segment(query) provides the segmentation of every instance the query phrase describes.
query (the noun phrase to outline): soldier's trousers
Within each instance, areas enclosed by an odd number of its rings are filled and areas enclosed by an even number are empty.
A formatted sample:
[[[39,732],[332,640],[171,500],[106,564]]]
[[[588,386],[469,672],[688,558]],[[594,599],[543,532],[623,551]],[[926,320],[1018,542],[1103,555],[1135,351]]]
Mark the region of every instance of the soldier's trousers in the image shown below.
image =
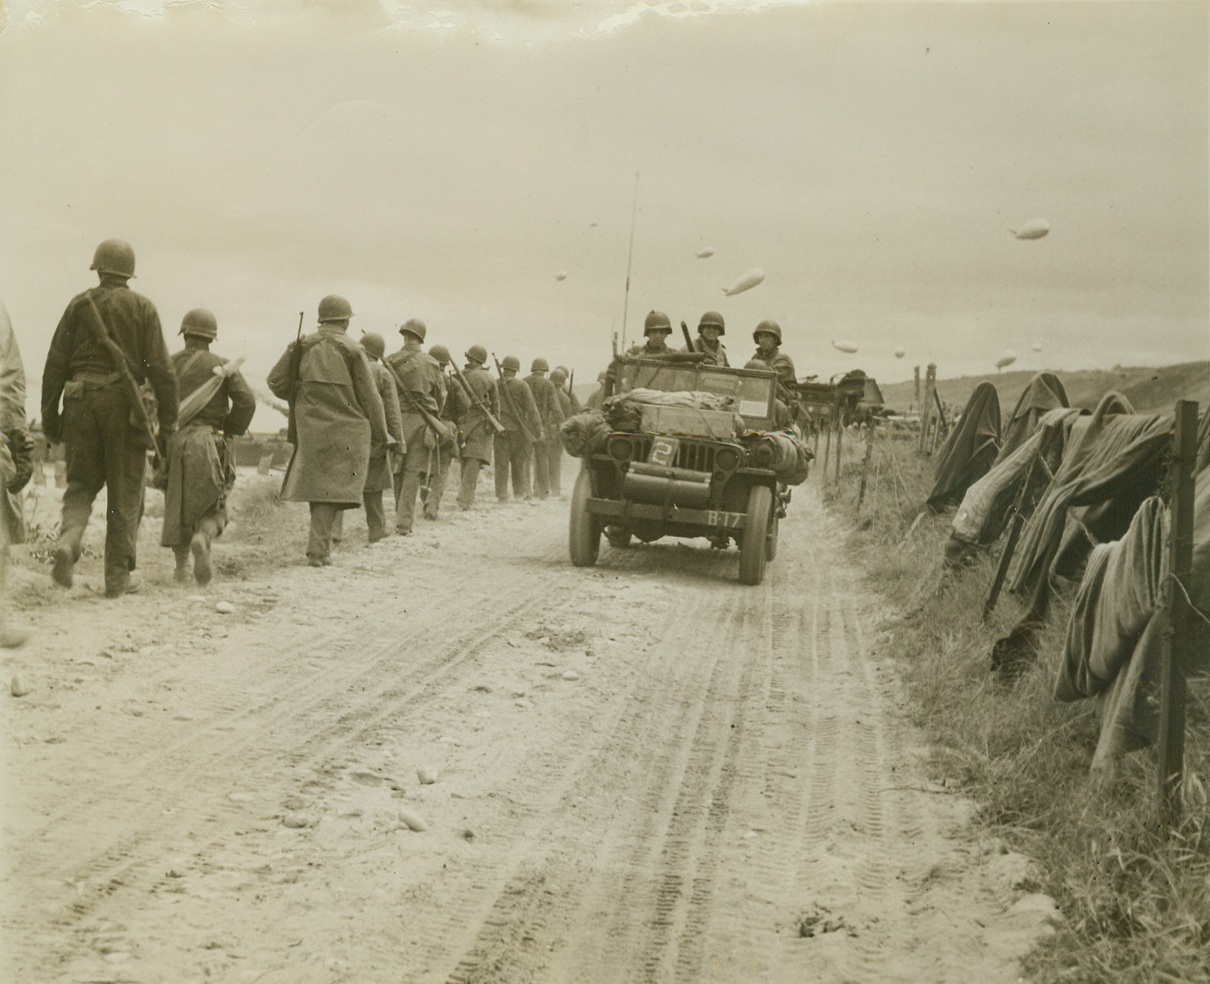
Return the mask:
[[[544,443],[547,449],[547,456],[546,460],[548,481],[550,494],[554,496],[561,496],[561,481],[564,450],[560,438],[556,437],[547,439]]]
[[[476,457],[464,456],[461,460],[460,484],[458,498],[458,505],[463,510],[468,510],[473,507],[479,474],[484,462]]]
[[[369,542],[373,544],[384,537],[386,530],[385,512],[383,504],[383,490],[363,492],[363,503],[366,514],[366,520]],[[343,517],[345,510],[339,510],[334,518],[331,529],[331,541],[333,545],[340,543],[343,538]]]
[[[326,563],[330,560],[330,556],[334,523],[340,511],[336,504],[323,502],[310,502],[310,527],[306,555],[309,561]]]
[[[434,520],[438,518],[441,502],[447,485],[451,462],[456,460],[452,445],[448,447],[438,447],[433,454],[434,473],[429,476],[429,485],[424,507],[424,517]]]
[[[396,532],[402,535],[410,534],[414,525],[416,502],[422,485],[430,467],[430,454],[426,444],[425,431],[421,430],[416,437],[408,441],[408,450],[404,459],[402,471],[394,475],[395,502],[395,522]]]
[[[107,490],[106,534],[104,556],[106,592],[123,591],[136,562],[136,541],[143,508],[148,438],[131,424],[132,402],[116,384],[88,389],[73,381],[64,389],[63,436],[66,447],[66,487],[62,502],[62,518],[58,546],[69,548],[74,563],[80,557],[82,540],[96,496],[104,486]]]
[[[550,493],[550,487],[547,446],[547,441],[539,440],[532,444],[530,459],[532,463],[533,491],[534,495],[539,498],[547,498]]]
[[[507,501],[509,497],[509,479],[511,474],[513,493],[515,497],[529,500],[532,496],[529,479],[529,462],[531,451],[531,443],[518,431],[506,431],[494,436],[494,457],[495,487],[497,498],[501,501]]]

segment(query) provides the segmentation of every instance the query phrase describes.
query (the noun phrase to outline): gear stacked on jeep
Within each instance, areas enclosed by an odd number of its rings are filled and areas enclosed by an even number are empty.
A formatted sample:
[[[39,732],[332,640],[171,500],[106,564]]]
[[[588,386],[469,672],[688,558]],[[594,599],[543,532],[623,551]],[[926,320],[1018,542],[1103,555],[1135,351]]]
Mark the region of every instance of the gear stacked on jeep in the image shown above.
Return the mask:
[[[627,545],[632,536],[648,542],[667,535],[708,538],[719,549],[733,540],[741,546],[740,581],[755,584],[763,577],[764,563],[776,550],[777,523],[789,498],[786,486],[803,482],[810,453],[795,433],[774,431],[777,374],[772,371],[621,357],[611,367],[602,411],[604,427],[580,425],[580,436],[591,435],[580,450],[586,465],[572,503],[571,560],[580,567],[595,562],[602,531],[615,547]]]

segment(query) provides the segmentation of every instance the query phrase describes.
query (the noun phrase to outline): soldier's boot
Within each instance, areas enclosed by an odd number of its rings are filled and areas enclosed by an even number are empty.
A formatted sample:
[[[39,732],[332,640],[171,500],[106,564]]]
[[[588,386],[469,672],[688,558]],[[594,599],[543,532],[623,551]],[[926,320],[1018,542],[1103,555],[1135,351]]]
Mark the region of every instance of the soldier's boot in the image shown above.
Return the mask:
[[[368,538],[369,543],[373,544],[382,539],[387,533],[382,491],[371,491],[363,493],[363,502],[366,518]]]
[[[107,577],[107,584],[104,596],[109,599],[116,599],[126,595],[138,593],[142,587],[142,580],[138,575],[127,573],[124,578],[117,580],[111,580]]]
[[[52,556],[52,578],[54,582],[65,588],[72,588],[74,567],[76,558],[71,545],[60,542],[56,544]]]
[[[191,573],[189,564],[190,556],[190,550],[188,546],[174,546],[173,548],[175,559],[174,582],[179,583],[185,583],[189,581],[191,577]]]
[[[212,577],[212,571],[210,559],[210,538],[204,530],[198,530],[191,539],[189,549],[193,556],[193,575],[199,585],[207,585]]]

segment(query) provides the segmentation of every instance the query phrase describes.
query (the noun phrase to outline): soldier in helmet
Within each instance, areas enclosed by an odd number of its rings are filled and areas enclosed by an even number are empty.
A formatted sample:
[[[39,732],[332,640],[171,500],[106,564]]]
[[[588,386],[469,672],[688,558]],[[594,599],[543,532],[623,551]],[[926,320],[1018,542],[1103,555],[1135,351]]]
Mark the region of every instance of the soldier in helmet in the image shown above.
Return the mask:
[[[673,350],[668,346],[667,341],[672,332],[672,327],[668,315],[660,311],[652,310],[646,317],[644,326],[645,344],[632,346],[628,353],[631,357],[652,358],[660,358],[673,354]]]
[[[532,498],[529,471],[529,460],[534,443],[543,439],[544,433],[532,391],[523,380],[516,378],[521,362],[514,356],[506,356],[501,362],[499,383],[502,432],[495,435],[494,446],[496,495],[501,503],[509,500],[509,477],[511,472],[513,496],[528,501]]]
[[[534,442],[531,455],[534,495],[542,500],[549,496],[552,488],[550,442],[552,435],[558,443],[558,430],[564,419],[559,405],[554,386],[546,375],[549,370],[549,365],[546,359],[539,357],[532,361],[530,374],[523,380],[533,395],[545,437]]]
[[[598,374],[597,381],[598,387],[587,398],[585,404],[586,408],[590,409],[601,410],[603,405],[605,386],[609,376],[609,370],[603,370]]]
[[[473,506],[479,473],[482,467],[491,461],[494,431],[489,417],[499,420],[500,413],[499,396],[496,384],[485,368],[487,352],[482,345],[473,345],[465,352],[466,364],[462,374],[465,386],[459,381],[459,393],[466,403],[465,417],[460,421],[461,453],[461,470],[458,503],[460,510],[468,510]]]
[[[403,340],[402,348],[388,357],[386,363],[395,380],[400,404],[403,434],[407,447],[401,472],[396,477],[396,499],[395,530],[398,535],[410,535],[414,525],[416,503],[422,486],[435,469],[437,445],[441,435],[433,425],[440,414],[445,395],[443,378],[437,361],[423,351],[422,346],[428,330],[421,319],[410,319],[398,329]]]
[[[564,450],[559,432],[563,422],[579,411],[578,402],[566,384],[568,376],[566,369],[560,366],[551,371],[550,380],[555,389],[555,394],[558,401],[560,418],[558,426],[549,431],[546,439],[551,495],[561,496],[561,480]]]
[[[42,413],[44,432],[51,441],[64,441],[67,451],[67,487],[63,496],[61,529],[53,553],[53,578],[59,585],[70,587],[94,499],[102,487],[107,487],[107,516],[104,565],[106,597],[116,598],[138,588],[131,574],[136,564],[136,540],[142,512],[147,453],[151,450],[150,419],[141,397],[136,397],[133,386],[148,383],[155,396],[159,429],[157,441],[162,447],[175,431],[177,420],[176,382],[156,309],[150,301],[127,287],[136,265],[132,248],[122,240],[106,240],[97,247],[91,268],[98,273],[100,285],[72,299],[63,315],[50,345],[42,380]]]
[[[438,364],[444,396],[440,418],[445,426],[445,433],[439,436],[433,454],[433,470],[429,476],[428,489],[424,496],[424,515],[426,519],[435,520],[439,517],[440,507],[448,479],[451,463],[459,457],[458,435],[461,421],[465,418],[465,409],[457,388],[451,384],[447,369],[451,362],[450,353],[445,346],[438,344],[430,347],[428,354]]]
[[[371,455],[363,496],[369,543],[375,543],[388,535],[383,504],[383,491],[394,490],[395,459],[401,461],[406,447],[396,386],[390,373],[381,363],[385,350],[385,341],[379,333],[369,332],[362,334],[361,345],[369,361],[376,389],[383,403],[385,420],[389,439],[386,446],[374,449]]]
[[[784,387],[793,387],[796,381],[794,364],[788,355],[780,350],[782,335],[780,326],[775,320],[765,320],[760,322],[754,330],[753,335],[757,348],[753,358],[759,360],[778,374],[779,384]]]
[[[725,331],[724,319],[720,313],[708,310],[700,319],[698,329],[698,337],[683,351],[704,353],[706,357],[701,364],[708,365],[729,366],[726,351],[720,340]]]
[[[273,394],[290,403],[295,446],[283,485],[282,500],[309,502],[311,519],[307,551],[308,563],[315,568],[329,564],[334,521],[341,510],[356,508],[362,504],[371,455],[387,444],[389,437],[382,403],[368,361],[361,347],[346,334],[353,311],[347,299],[330,294],[319,303],[318,330],[290,344],[266,379]]]
[[[255,397],[237,367],[209,350],[217,334],[217,321],[210,311],[198,308],[187,312],[180,325],[185,347],[172,357],[180,395],[179,427],[167,447],[167,478],[161,545],[173,548],[176,562],[175,579],[182,583],[190,577],[189,561],[192,554],[194,579],[201,585],[209,584],[212,574],[210,554],[212,541],[221,534],[227,522],[226,501],[236,478],[232,439],[246,432],[255,411]]]

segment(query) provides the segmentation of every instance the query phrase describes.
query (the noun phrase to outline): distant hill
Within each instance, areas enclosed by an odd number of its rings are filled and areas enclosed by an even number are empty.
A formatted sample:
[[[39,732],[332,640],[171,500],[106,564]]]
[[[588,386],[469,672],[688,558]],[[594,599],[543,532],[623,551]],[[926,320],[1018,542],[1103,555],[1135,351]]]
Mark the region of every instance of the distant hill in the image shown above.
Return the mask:
[[[1210,402],[1210,362],[1202,361],[1157,368],[1136,368],[1116,367],[1112,370],[1052,371],[1064,385],[1071,405],[1092,409],[1106,392],[1115,390],[1125,396],[1139,413],[1150,413],[1170,410],[1177,399],[1196,399],[1203,412]],[[985,381],[994,384],[999,395],[1003,416],[1011,412],[1023,390],[1036,373],[1032,371],[1007,371],[991,374],[938,380],[937,389],[942,402],[961,410],[978,384]],[[903,413],[915,408],[914,381],[879,385],[887,406]]]

